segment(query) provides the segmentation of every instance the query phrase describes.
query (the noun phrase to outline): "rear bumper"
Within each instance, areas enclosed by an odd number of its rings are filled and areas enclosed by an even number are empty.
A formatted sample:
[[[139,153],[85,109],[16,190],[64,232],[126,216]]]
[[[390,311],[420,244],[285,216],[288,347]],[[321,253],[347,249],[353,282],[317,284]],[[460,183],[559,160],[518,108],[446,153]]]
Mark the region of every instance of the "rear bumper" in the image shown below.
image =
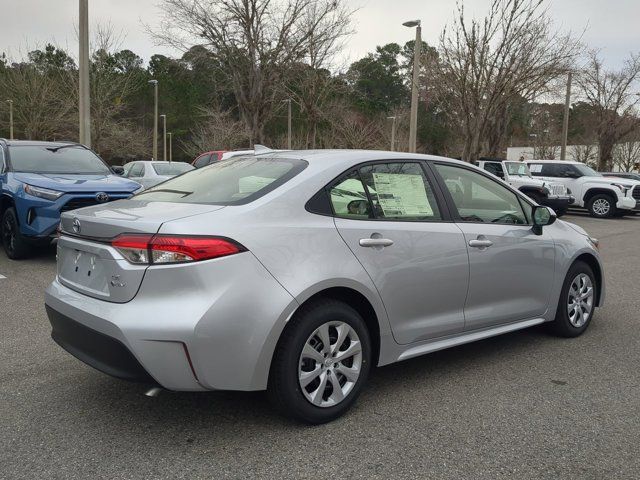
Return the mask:
[[[271,359],[281,332],[298,303],[266,270],[249,251],[241,254],[185,265],[171,265],[148,268],[138,292],[130,302],[115,303],[83,295],[56,280],[46,289],[45,302],[53,330],[53,338],[63,348],[80,360],[109,375],[130,380],[156,383],[166,389],[178,391],[231,390],[261,390],[266,388]]]
[[[98,370],[109,375],[126,380],[149,384],[157,384],[153,377],[149,374],[126,346],[118,340],[88,327],[55,310],[47,305],[46,309],[52,328],[51,336],[55,342],[69,353],[80,360]]]

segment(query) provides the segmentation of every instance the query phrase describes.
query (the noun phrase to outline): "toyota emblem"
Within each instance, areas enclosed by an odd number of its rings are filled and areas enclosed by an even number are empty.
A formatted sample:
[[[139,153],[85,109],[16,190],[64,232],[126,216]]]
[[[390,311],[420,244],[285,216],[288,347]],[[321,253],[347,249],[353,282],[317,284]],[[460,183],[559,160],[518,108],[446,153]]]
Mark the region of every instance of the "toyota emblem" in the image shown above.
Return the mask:
[[[78,218],[74,218],[72,225],[73,231],[76,233],[80,233],[81,229],[81,226],[80,222]]]
[[[98,192],[95,197],[98,202],[100,203],[104,203],[109,201],[109,197],[107,193],[103,192]]]

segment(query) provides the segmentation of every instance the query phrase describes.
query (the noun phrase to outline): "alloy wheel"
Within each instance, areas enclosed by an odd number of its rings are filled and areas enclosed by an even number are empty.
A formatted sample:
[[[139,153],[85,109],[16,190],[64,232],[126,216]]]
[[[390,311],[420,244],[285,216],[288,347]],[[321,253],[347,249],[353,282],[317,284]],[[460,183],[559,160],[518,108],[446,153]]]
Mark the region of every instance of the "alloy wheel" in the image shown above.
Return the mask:
[[[603,198],[601,198],[594,201],[592,208],[595,214],[601,216],[606,216],[609,212],[611,210],[611,206],[609,201]]]
[[[362,345],[356,332],[348,323],[337,321],[325,323],[315,330],[306,341],[300,354],[298,370],[298,379],[302,392],[307,400],[315,406],[326,408],[338,405],[347,397],[354,387],[360,375],[362,368]]]
[[[584,273],[579,273],[573,280],[569,289],[567,307],[569,321],[574,327],[579,328],[583,326],[589,319],[593,310],[594,300],[594,290],[592,281],[590,277]]]
[[[2,234],[3,242],[8,251],[13,251],[15,248],[15,234],[12,223],[8,217],[6,217],[2,226]]]

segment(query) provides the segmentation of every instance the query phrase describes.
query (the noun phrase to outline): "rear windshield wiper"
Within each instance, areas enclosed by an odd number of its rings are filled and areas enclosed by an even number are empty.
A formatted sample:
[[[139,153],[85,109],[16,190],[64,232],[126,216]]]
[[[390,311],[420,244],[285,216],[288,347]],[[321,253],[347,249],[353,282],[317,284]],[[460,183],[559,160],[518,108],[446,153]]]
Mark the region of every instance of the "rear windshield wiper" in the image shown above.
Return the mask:
[[[144,191],[137,195],[141,195],[149,193],[155,193],[159,192],[164,193],[171,193],[186,196],[193,194],[193,192],[182,191],[170,189],[152,189],[154,190],[150,190]]]
[[[57,152],[62,149],[74,147],[78,147],[86,149],[88,149],[87,147],[81,144],[67,144],[56,147],[47,147],[46,149],[52,152]]]

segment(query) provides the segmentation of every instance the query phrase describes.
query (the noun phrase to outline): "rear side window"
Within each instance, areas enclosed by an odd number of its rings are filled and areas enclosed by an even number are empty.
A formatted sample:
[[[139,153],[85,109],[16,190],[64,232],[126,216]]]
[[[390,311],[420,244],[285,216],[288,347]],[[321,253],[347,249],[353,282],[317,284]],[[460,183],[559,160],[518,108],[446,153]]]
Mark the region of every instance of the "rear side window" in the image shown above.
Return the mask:
[[[197,169],[184,174],[138,194],[136,198],[146,201],[156,201],[182,203],[192,203],[218,205],[242,205],[250,202],[281,186],[306,168],[307,162],[300,160],[249,156],[233,158],[227,161],[216,163],[205,169]]]
[[[498,163],[494,162],[486,162],[484,165],[484,170],[485,170],[494,175],[500,178],[504,178],[504,175],[502,165]]]
[[[178,175],[193,169],[194,167],[186,163],[180,162],[172,162],[168,163],[153,163],[152,166],[156,174],[161,176]]]
[[[365,166],[344,176],[330,187],[329,192],[332,207],[335,215],[343,218],[362,219],[372,218],[390,220],[413,221],[426,221],[441,220],[441,215],[432,189],[419,163],[385,163]]]

